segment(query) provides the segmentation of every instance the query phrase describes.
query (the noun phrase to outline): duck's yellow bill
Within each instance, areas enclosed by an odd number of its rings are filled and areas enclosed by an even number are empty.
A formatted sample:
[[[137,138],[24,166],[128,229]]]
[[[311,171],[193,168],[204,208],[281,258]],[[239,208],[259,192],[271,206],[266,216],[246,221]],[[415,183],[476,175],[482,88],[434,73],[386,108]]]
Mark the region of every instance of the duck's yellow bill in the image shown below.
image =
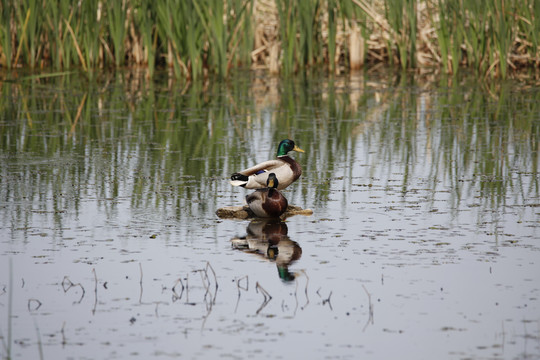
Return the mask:
[[[306,152],[300,148],[299,147],[295,145],[293,149],[293,151],[295,151],[303,153]]]

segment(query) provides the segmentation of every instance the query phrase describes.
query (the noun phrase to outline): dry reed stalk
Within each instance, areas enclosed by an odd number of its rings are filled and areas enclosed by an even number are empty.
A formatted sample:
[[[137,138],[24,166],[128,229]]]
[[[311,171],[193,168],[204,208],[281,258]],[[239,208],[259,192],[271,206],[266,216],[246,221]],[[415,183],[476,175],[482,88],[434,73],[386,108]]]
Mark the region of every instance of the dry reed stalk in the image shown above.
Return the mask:
[[[361,35],[361,30],[356,23],[353,23],[350,31],[349,42],[349,54],[350,70],[358,70],[364,65],[365,39]]]
[[[263,68],[269,70],[270,73],[275,74],[279,73],[279,57],[281,50],[279,39],[279,23],[278,14],[275,2],[272,0],[256,0],[254,8],[254,26],[255,30],[254,37],[254,48],[251,54],[252,62],[252,68],[258,69]]]

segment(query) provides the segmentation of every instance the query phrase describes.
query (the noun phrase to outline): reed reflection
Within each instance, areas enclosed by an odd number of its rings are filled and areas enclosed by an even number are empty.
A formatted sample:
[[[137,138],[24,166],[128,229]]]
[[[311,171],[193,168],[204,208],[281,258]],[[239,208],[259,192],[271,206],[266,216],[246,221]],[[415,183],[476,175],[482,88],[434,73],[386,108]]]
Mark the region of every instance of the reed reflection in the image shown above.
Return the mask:
[[[50,217],[56,229],[64,229],[72,214],[85,219],[87,199],[109,220],[116,219],[119,200],[125,200],[129,208],[139,212],[160,210],[170,218],[203,218],[228,202],[221,199],[231,195],[230,185],[223,181],[233,172],[274,156],[274,144],[285,138],[294,138],[309,155],[301,157],[304,176],[287,194],[288,201],[320,209],[332,207],[330,200],[340,193],[345,205],[359,184],[372,182],[390,190],[399,182],[403,202],[421,186],[431,190],[432,210],[441,191],[449,193],[448,210],[453,219],[464,208],[474,206],[488,214],[506,205],[522,205],[538,197],[540,187],[538,173],[540,92],[537,87],[526,88],[516,83],[507,83],[488,89],[482,88],[470,78],[453,79],[452,83],[383,73],[367,77],[361,74],[329,79],[314,76],[280,79],[238,74],[233,81],[185,84],[172,83],[165,73],[151,82],[136,72],[104,73],[93,79],[72,75],[0,81],[0,179],[0,199],[6,206],[0,213],[2,223],[25,229],[38,218]]]
[[[233,248],[249,253],[255,254],[276,264],[280,279],[286,282],[294,281],[296,273],[289,271],[289,266],[300,258],[302,254],[302,250],[298,243],[289,238],[287,224],[279,219],[253,219],[246,228],[247,235],[239,238],[234,238],[231,240]]]

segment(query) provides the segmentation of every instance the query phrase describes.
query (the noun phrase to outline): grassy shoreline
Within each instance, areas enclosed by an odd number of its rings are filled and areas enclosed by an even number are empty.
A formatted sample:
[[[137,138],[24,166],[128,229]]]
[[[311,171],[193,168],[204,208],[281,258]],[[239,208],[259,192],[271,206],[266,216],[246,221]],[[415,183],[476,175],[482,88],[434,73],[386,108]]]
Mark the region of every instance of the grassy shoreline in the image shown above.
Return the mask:
[[[148,0],[95,1],[45,0],[0,0],[0,66],[7,69],[24,67],[60,71],[78,68],[88,71],[102,68],[145,67],[151,78],[156,68],[171,67],[176,77],[194,80],[214,73],[225,78],[232,67],[249,67],[275,73],[291,74],[319,66],[325,66],[331,74],[383,65],[392,65],[405,70],[434,71],[456,74],[462,68],[470,68],[481,77],[506,78],[525,73],[538,78],[540,71],[540,4],[534,0],[310,0],[299,1],[277,0],[166,0],[155,2]]]

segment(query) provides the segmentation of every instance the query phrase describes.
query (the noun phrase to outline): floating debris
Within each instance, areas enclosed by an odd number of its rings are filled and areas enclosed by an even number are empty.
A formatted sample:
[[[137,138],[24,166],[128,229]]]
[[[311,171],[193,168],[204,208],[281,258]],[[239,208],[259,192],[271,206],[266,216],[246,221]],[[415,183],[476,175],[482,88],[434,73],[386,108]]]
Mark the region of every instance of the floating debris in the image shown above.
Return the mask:
[[[220,208],[216,211],[216,215],[221,218],[228,219],[245,219],[252,218],[256,217],[246,204],[245,206],[231,206]],[[313,211],[310,209],[303,209],[299,206],[289,205],[287,209],[280,217],[282,219],[292,216],[297,215],[302,215],[309,216],[313,214]]]

